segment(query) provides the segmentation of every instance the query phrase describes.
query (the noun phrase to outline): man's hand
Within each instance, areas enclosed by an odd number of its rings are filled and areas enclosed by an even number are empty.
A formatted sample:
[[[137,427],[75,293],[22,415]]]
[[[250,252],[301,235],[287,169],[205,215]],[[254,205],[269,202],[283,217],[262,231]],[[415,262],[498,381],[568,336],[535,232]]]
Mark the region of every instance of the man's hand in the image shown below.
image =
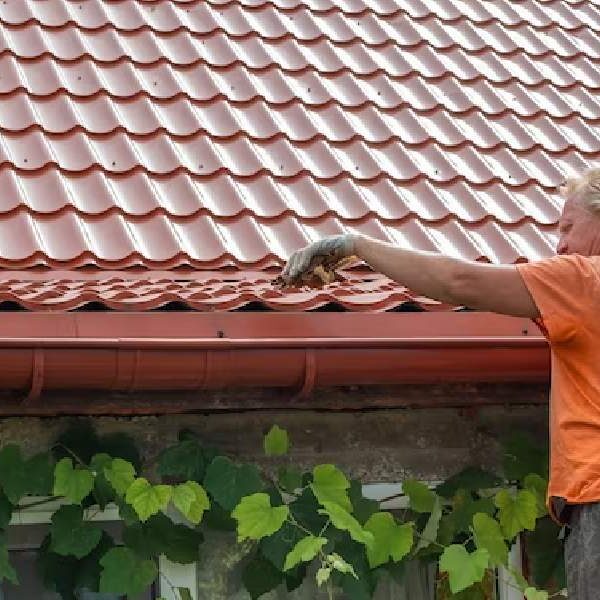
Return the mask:
[[[283,286],[291,286],[301,284],[306,284],[310,285],[314,278],[315,269],[321,268],[322,272],[330,272],[339,267],[353,257],[356,253],[355,243],[359,236],[355,234],[344,234],[342,235],[330,236],[317,241],[293,253],[289,259],[281,275],[276,282]]]

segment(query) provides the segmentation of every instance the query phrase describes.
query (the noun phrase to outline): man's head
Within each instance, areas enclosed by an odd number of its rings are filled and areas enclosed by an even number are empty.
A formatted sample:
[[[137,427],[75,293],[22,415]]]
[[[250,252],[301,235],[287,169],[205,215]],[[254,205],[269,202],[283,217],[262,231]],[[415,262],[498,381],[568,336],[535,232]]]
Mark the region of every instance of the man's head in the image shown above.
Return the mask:
[[[557,254],[579,254],[585,256],[600,255],[600,167],[586,172],[580,177],[568,179],[560,189],[560,193],[566,200],[559,222],[559,232],[560,236],[557,248]]]

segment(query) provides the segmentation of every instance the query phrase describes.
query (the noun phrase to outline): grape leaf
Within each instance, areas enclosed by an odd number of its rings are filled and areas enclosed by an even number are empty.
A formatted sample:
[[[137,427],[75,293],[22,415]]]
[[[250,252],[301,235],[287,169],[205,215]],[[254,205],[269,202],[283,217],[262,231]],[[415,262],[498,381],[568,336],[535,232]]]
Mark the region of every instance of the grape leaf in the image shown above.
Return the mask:
[[[508,490],[504,489],[498,492],[494,498],[495,504],[499,509],[499,518],[503,533],[506,539],[511,539],[525,529],[534,530],[537,516],[536,499],[532,493],[526,490],[519,490],[515,499]]]
[[[206,458],[204,449],[196,439],[187,439],[162,451],[158,459],[158,472],[161,476],[173,477],[185,481],[192,480],[190,481],[202,482],[204,478],[206,470]]]
[[[133,507],[141,520],[145,521],[151,516],[166,508],[171,498],[172,492],[172,487],[168,485],[152,485],[144,478],[137,478],[128,489],[126,495],[126,502]]]
[[[342,508],[336,503],[326,501],[323,505],[324,508],[319,510],[319,514],[324,514],[328,516],[334,526],[341,530],[348,531],[352,539],[365,545],[370,548],[374,543],[374,537],[372,533],[364,529],[353,516]]]
[[[442,515],[442,506],[440,498],[437,496],[429,518],[423,530],[414,550],[415,553],[422,549],[427,548],[431,543],[436,541],[438,533],[440,522]]]
[[[413,523],[406,523],[398,526],[390,512],[379,512],[372,515],[364,525],[364,529],[372,533],[374,537],[375,543],[371,549],[367,548],[367,557],[371,568],[375,568],[388,562],[390,558],[395,561],[399,561],[410,552],[413,542]]]
[[[466,467],[466,468],[452,476],[436,487],[436,493],[445,498],[452,498],[460,488],[468,492],[471,491],[477,491],[483,489],[493,488],[501,484],[502,480],[494,474],[477,467]]]
[[[287,454],[289,447],[289,440],[287,431],[281,428],[276,424],[274,424],[264,438],[263,444],[264,446],[264,451],[267,456],[279,456]]]
[[[358,578],[353,566],[337,553],[332,553],[326,557],[327,563],[330,564],[333,569],[343,574],[347,574],[352,575],[355,579],[359,579]]]
[[[486,549],[479,549],[470,554],[462,544],[452,544],[445,549],[440,559],[439,568],[441,572],[448,572],[451,592],[455,594],[482,580],[489,563],[489,555]]]
[[[407,478],[402,485],[404,493],[409,497],[410,507],[413,510],[420,513],[427,513],[432,511],[434,506],[436,495],[429,487],[421,482]]]
[[[260,556],[256,556],[247,564],[242,573],[242,582],[253,600],[260,598],[262,595],[276,588],[284,580],[284,576],[271,562]]]
[[[164,554],[170,561],[181,564],[189,564],[198,561],[200,546],[203,540],[202,532],[197,529],[193,529],[181,524],[176,524],[168,517],[162,513],[158,513],[143,523],[139,523],[126,527],[123,532],[123,540],[126,546],[134,550],[140,557],[147,558]]]
[[[257,493],[244,497],[232,512],[232,516],[238,523],[237,529],[238,535],[238,541],[242,541],[247,538],[257,540],[270,535],[279,530],[289,515],[289,510],[288,506],[280,506],[272,507],[269,496],[264,493]]]
[[[535,496],[536,502],[537,518],[542,517],[547,514],[546,501],[546,497],[548,482],[537,474],[532,473],[527,475],[524,479],[524,488],[529,491]]]
[[[77,573],[79,561],[73,556],[62,556],[50,551],[50,535],[48,534],[43,540],[37,552],[36,563],[36,567],[42,578],[45,588],[51,591],[55,591],[60,595],[63,600],[77,600],[75,593],[77,577]]]
[[[202,519],[204,511],[210,509],[210,502],[205,490],[201,485],[194,481],[188,481],[175,487],[173,491],[173,502],[177,509],[190,521],[195,524],[199,524]]]
[[[128,489],[134,481],[136,472],[134,467],[131,463],[120,458],[115,458],[111,460],[110,464],[104,466],[103,472],[106,478],[110,483],[116,492],[121,496],[125,495]]]
[[[23,459],[20,448],[14,444],[9,444],[0,449],[0,486],[11,503],[16,506],[25,494],[48,495],[51,489],[52,479],[52,466],[50,465],[48,453],[41,453],[28,460]]]
[[[204,487],[223,508],[230,511],[237,506],[243,497],[261,491],[263,486],[258,470],[253,465],[236,465],[226,457],[217,456],[208,467],[204,481]]]
[[[100,578],[100,593],[111,593],[136,597],[152,584],[157,577],[158,571],[154,561],[140,558],[130,549],[125,547],[118,547],[110,550],[100,559],[100,563],[103,568]]]
[[[9,525],[14,507],[2,491],[0,489],[0,530],[3,530]]]
[[[531,435],[518,431],[511,434],[507,439],[503,440],[504,452],[503,466],[506,478],[510,480],[523,480],[529,473],[536,473],[544,478],[548,478],[548,447],[541,447],[538,441],[534,441]]]
[[[310,562],[315,558],[321,549],[328,541],[326,538],[310,535],[299,540],[292,550],[286,556],[283,570],[287,571],[291,569],[301,562]]]
[[[288,492],[292,493],[303,486],[302,481],[302,473],[299,469],[292,467],[280,467],[278,470],[278,476],[279,486]]]
[[[508,550],[498,521],[486,514],[482,513],[476,513],[473,518],[473,530],[476,546],[487,550],[489,554],[492,565],[506,565],[508,558]]]
[[[100,453],[93,456],[90,462],[90,468],[94,476],[93,496],[100,508],[104,509],[108,503],[115,501],[115,491],[104,475],[104,467],[109,464],[113,460],[108,454]]]
[[[563,545],[559,537],[561,529],[558,525],[554,523],[550,517],[547,516],[538,520],[534,531],[525,535],[525,539],[530,568],[530,572],[532,576],[532,583],[538,587],[544,587],[552,576],[557,568],[564,565],[563,552]]]
[[[16,585],[18,585],[18,578],[15,570],[10,563],[8,548],[4,536],[0,536],[0,584],[3,580],[7,580]]]
[[[77,565],[73,569],[76,575],[74,585],[77,590],[85,588],[91,592],[98,592],[101,569],[99,560],[109,550],[115,546],[114,539],[104,531],[102,531],[102,538],[98,544],[88,555],[77,561]],[[59,555],[54,556],[59,557]]]
[[[285,559],[288,554],[300,539],[304,536],[299,528],[288,521],[286,521],[280,529],[270,536],[262,538],[260,542],[260,549],[263,555],[272,562],[277,569],[283,571]]]
[[[305,488],[302,492],[300,496],[289,505],[293,517],[304,527],[314,534],[319,534],[327,522],[327,518],[317,513],[320,506],[314,494],[310,488]]]
[[[73,503],[79,504],[92,490],[94,483],[94,478],[90,470],[83,468],[73,468],[73,463],[71,458],[65,457],[56,464],[54,475],[54,485],[53,494],[59,496],[64,496]]]
[[[343,509],[348,512],[352,511],[352,507],[347,491],[350,486],[350,484],[344,473],[331,464],[316,465],[313,470],[313,482],[310,486],[315,496],[321,505],[328,503],[336,503]]]
[[[98,544],[102,536],[102,531],[97,525],[83,521],[83,508],[78,505],[67,505],[61,507],[53,514],[50,529],[51,542],[50,549],[55,553],[66,556],[70,555],[80,558],[90,553]]]
[[[479,512],[487,514],[491,516],[497,511],[492,498],[481,498],[473,500],[471,493],[463,489],[459,489],[454,496],[452,500],[453,509],[450,518],[455,533],[469,532],[472,524],[473,516]]]
[[[353,508],[352,512],[356,518],[362,525],[375,513],[379,510],[379,502],[363,497],[362,484],[357,480],[354,479],[350,481],[349,496]]]
[[[548,591],[538,590],[532,587],[528,587],[524,593],[526,600],[548,600],[549,596]]]

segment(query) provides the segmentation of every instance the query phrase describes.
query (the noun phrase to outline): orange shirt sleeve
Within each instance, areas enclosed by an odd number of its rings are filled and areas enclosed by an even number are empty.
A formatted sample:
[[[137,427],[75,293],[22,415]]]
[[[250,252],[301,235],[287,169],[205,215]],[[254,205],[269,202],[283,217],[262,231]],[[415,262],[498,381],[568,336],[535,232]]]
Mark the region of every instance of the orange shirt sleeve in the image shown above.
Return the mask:
[[[545,334],[549,341],[558,343],[570,340],[585,323],[586,319],[591,318],[594,304],[593,298],[597,296],[598,277],[590,259],[579,255],[558,255],[551,258],[529,263],[520,264],[516,266],[540,313]]]

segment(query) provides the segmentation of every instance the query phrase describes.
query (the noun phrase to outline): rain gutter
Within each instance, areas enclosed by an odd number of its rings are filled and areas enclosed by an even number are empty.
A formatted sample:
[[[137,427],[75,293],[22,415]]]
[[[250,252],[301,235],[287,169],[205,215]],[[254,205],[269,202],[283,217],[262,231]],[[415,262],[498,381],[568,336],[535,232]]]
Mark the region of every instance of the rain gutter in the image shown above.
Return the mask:
[[[25,405],[40,402],[47,392],[85,390],[125,393],[140,392],[167,392],[255,387],[283,387],[293,400],[306,399],[315,388],[323,386],[374,385],[459,382],[545,382],[549,375],[549,350],[545,339],[531,320],[484,313],[373,313],[171,312],[137,313],[107,312],[37,313],[16,312],[0,314],[0,389],[20,394]]]

